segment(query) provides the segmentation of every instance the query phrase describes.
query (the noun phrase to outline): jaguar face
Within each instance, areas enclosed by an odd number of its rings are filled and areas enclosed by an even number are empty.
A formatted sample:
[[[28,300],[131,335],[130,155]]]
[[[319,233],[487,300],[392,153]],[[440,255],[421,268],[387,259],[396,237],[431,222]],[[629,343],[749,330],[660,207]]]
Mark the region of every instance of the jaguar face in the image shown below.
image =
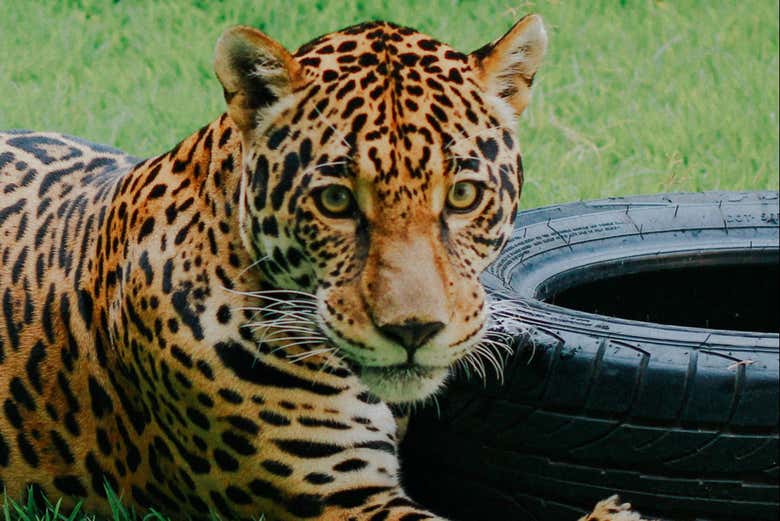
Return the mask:
[[[359,25],[317,39],[291,54],[257,30],[236,27],[223,35],[217,49],[216,69],[225,89],[230,115],[243,133],[242,221],[244,241],[256,257],[270,260],[262,266],[270,286],[315,294],[317,327],[375,395],[389,402],[409,402],[426,398],[443,384],[453,364],[475,348],[483,337],[486,321],[485,295],[478,278],[508,240],[522,184],[521,158],[514,134],[516,119],[528,103],[531,84],[547,43],[541,19],[533,15],[520,21],[503,37],[468,56],[413,30],[382,22]]]

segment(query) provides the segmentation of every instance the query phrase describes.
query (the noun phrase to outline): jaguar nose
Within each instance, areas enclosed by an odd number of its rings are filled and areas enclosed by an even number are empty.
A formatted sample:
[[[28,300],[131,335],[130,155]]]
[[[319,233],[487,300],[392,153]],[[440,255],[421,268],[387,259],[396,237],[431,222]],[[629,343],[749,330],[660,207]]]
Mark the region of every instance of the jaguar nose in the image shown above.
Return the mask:
[[[387,324],[378,328],[385,336],[400,344],[406,349],[410,356],[421,346],[442,329],[446,325],[442,322],[420,322],[411,320],[400,324]]]

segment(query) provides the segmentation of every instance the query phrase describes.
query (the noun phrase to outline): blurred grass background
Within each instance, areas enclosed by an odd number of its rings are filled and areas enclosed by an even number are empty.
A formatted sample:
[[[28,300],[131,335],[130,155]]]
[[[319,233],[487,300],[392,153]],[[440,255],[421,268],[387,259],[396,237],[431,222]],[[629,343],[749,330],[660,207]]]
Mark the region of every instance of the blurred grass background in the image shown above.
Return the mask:
[[[550,52],[535,85],[534,100],[518,126],[527,172],[523,208],[587,198],[663,191],[778,188],[778,3],[773,0],[721,1],[716,2],[632,0],[597,1],[425,0],[353,0],[348,2],[277,0],[219,2],[202,0],[137,0],[132,2],[99,0],[28,1],[0,0],[0,127],[56,130],[116,146],[140,157],[161,153],[224,111],[221,89],[212,72],[213,44],[223,29],[235,23],[257,26],[292,49],[318,35],[367,19],[387,19],[416,28],[467,52],[501,35],[514,21],[527,12],[541,12],[549,28]]]
[[[0,127],[60,131],[118,147],[140,157],[161,153],[224,111],[222,93],[212,71],[213,42],[226,27],[238,23],[256,26],[292,49],[318,35],[367,19],[385,19],[416,28],[467,52],[503,34],[523,14],[536,11],[545,17],[550,39],[549,54],[535,84],[534,100],[518,125],[527,173],[522,206],[526,208],[581,199],[652,192],[728,189],[778,189],[778,3],[774,0],[718,1],[714,2],[639,0],[588,1],[436,0],[237,0],[226,2],[199,0],[61,0],[0,0]],[[6,502],[0,508],[3,520],[69,519],[53,512]],[[135,519],[131,514],[119,512],[114,519]]]

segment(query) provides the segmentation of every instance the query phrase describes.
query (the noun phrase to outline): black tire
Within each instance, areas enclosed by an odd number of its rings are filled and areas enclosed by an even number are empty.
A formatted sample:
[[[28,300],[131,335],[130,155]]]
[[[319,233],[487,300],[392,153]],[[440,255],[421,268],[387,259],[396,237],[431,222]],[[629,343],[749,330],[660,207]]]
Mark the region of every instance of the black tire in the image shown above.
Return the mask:
[[[512,308],[525,327],[514,330],[516,346],[505,367],[503,384],[456,377],[436,408],[428,407],[414,415],[403,447],[404,481],[413,498],[454,520],[575,520],[598,500],[616,493],[648,517],[675,520],[778,520],[778,501],[778,196],[777,192],[717,193],[631,197],[553,206],[520,213],[511,242],[483,279],[495,298],[512,297]],[[592,311],[596,308],[621,318],[554,305],[552,301]],[[658,300],[680,288],[685,290],[670,300]],[[628,320],[648,317],[666,324]],[[697,305],[686,309],[685,299]],[[755,331],[734,331],[735,326]]]

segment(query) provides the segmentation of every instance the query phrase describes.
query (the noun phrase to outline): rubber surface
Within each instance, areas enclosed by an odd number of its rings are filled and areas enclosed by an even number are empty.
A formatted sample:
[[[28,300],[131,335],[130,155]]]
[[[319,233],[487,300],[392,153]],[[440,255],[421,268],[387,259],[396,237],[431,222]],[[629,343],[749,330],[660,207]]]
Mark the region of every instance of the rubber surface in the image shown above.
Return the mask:
[[[758,270],[776,266],[778,257],[778,192],[670,194],[576,203],[521,212],[511,242],[483,280],[495,298],[509,298],[522,326],[512,330],[517,345],[505,368],[503,385],[492,375],[486,382],[456,378],[437,407],[424,408],[413,417],[403,448],[404,484],[414,498],[453,520],[575,520],[602,498],[617,493],[646,516],[672,520],[778,520],[778,354],[780,339],[775,325],[767,332],[729,331],[638,322],[559,307],[542,301],[569,287],[630,273],[702,266],[751,266]],[[766,305],[777,300],[778,279],[757,279],[756,301]],[[772,299],[757,297],[768,291]]]

